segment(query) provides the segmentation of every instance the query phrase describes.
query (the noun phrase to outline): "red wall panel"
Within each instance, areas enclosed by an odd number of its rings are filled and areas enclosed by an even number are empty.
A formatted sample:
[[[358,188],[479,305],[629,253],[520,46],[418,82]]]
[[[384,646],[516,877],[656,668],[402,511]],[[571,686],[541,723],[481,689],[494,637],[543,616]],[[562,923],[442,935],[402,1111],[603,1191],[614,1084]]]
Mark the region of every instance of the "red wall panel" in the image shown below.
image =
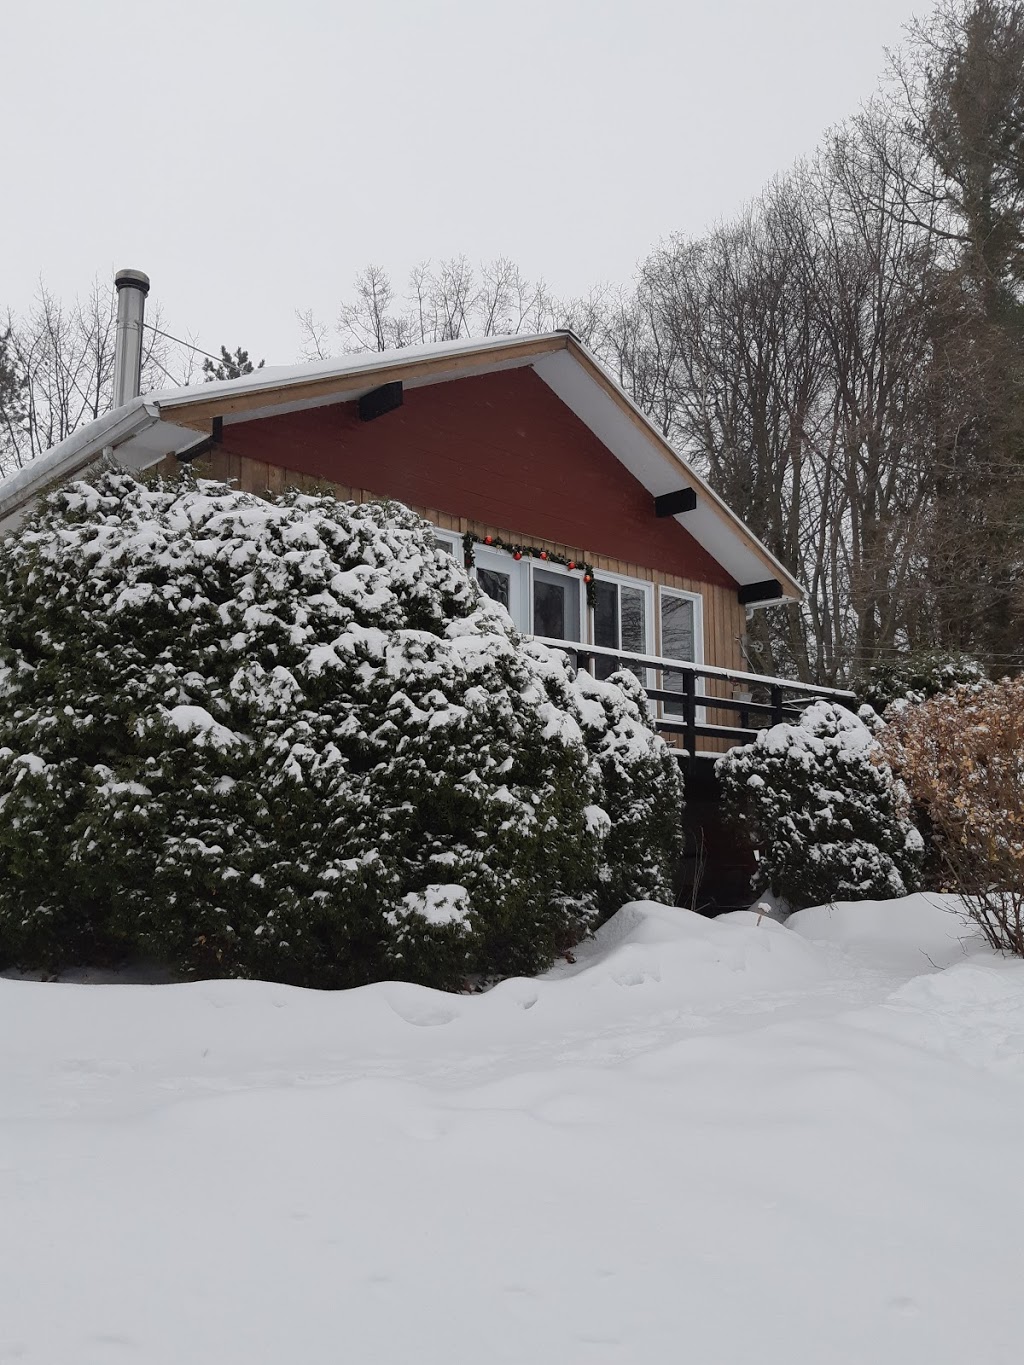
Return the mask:
[[[529,367],[406,390],[402,407],[370,422],[360,421],[355,403],[340,404],[231,425],[224,428],[224,450],[409,503],[670,573],[728,587],[735,582],[675,519],[655,517],[652,497]]]

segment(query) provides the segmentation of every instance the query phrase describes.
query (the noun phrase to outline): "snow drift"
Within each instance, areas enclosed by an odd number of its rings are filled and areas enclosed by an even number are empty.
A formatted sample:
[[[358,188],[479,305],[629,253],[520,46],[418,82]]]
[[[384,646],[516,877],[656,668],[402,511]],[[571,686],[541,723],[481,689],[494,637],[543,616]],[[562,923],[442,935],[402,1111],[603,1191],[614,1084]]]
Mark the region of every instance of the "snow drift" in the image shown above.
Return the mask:
[[[1024,1205],[1017,1158],[1024,1115],[1024,965],[993,957],[942,904],[917,899],[803,912],[793,930],[766,920],[705,921],[684,911],[636,903],[609,921],[580,961],[539,980],[509,980],[482,997],[452,996],[396,982],[332,994],[239,980],[159,987],[55,985],[0,979],[0,1359],[95,1365],[353,1360],[451,1365],[474,1362],[697,1361],[711,1365],[925,1365],[1015,1362],[1024,1325],[1017,1264]]]

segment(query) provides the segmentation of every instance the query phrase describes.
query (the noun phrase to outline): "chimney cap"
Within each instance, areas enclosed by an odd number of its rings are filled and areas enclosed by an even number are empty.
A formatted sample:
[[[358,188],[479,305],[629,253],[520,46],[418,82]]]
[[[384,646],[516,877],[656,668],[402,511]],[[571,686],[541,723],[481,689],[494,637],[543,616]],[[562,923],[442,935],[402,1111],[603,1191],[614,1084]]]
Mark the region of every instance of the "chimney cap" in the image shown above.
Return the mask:
[[[148,294],[150,287],[150,278],[143,272],[132,269],[124,269],[117,272],[115,276],[115,286],[118,290],[128,287],[140,289],[144,294]]]

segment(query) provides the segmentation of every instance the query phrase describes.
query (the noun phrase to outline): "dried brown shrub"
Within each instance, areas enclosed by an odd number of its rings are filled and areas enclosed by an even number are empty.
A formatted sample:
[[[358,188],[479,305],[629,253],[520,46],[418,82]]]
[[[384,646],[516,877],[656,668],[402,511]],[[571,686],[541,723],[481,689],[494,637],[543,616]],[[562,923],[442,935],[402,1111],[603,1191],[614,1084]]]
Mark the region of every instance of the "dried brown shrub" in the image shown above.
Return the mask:
[[[945,889],[960,893],[969,912],[992,946],[1024,957],[1024,677],[960,687],[892,714],[880,739],[888,761],[906,785],[916,806],[924,813],[931,827],[933,850]]]

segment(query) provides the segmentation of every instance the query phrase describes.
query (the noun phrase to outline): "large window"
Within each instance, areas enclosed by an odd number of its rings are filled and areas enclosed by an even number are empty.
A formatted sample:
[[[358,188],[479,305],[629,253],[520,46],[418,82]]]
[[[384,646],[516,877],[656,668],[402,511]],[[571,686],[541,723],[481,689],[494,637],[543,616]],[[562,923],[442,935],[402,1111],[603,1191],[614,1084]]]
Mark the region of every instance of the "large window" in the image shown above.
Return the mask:
[[[532,558],[515,559],[511,554],[477,545],[475,552],[475,576],[482,591],[506,608],[518,628],[527,633],[558,640],[580,641],[582,637],[583,615],[582,577],[552,566],[542,566]]]
[[[700,606],[700,597],[661,587],[659,591],[661,637],[660,653],[664,658],[690,662],[702,661]],[[678,673],[664,673],[661,684],[665,691],[683,693],[683,679]],[[668,703],[665,708],[666,714],[680,714]]]
[[[599,571],[594,586],[592,638],[587,628],[586,597],[581,573],[526,555],[517,561],[511,553],[478,543],[474,548],[474,574],[481,590],[508,611],[515,625],[526,634],[570,642],[587,642],[626,654],[653,655],[689,662],[702,662],[701,596]],[[461,559],[462,543],[458,533],[437,528],[437,544]],[[620,666],[614,658],[598,658],[594,664],[597,677],[606,678]],[[660,684],[667,691],[681,693],[683,686],[680,675],[662,674]],[[636,665],[631,668],[645,685],[655,684],[655,670]],[[669,705],[668,714],[677,714]]]
[[[641,654],[652,654],[652,590],[648,586],[615,578],[601,576],[595,581],[594,624],[594,645]],[[594,668],[599,678],[607,678],[619,666],[614,659],[598,657]],[[637,668],[633,670],[642,681],[647,681],[647,670]]]

